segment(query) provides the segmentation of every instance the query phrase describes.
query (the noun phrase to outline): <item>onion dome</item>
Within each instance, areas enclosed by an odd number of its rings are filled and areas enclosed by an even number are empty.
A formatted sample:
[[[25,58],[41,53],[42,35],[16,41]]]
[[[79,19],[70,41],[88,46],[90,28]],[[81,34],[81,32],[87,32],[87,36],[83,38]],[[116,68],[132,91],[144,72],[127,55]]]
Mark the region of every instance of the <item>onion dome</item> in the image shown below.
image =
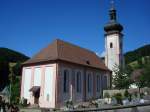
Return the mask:
[[[105,32],[117,32],[115,31],[120,32],[123,30],[123,26],[119,23],[117,21],[116,15],[116,11],[114,7],[114,4],[112,4],[112,6],[109,11],[109,14],[110,20],[104,27]]]

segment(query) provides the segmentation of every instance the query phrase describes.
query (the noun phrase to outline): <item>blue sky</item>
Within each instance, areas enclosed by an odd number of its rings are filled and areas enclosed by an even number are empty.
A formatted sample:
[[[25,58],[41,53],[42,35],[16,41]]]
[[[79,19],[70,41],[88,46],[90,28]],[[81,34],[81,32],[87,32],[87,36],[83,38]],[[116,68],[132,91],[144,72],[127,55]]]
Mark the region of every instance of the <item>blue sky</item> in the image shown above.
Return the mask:
[[[58,38],[72,43],[91,50],[100,54],[104,51],[104,34],[103,27],[108,21],[108,12],[110,5],[110,0],[0,0],[0,47],[6,47],[21,52],[30,57],[46,46],[50,43],[55,39]],[[116,0],[115,3],[117,11],[118,16],[118,20],[124,27],[124,52],[130,51],[143,45],[150,43],[150,10],[149,3],[150,5],[150,0]]]

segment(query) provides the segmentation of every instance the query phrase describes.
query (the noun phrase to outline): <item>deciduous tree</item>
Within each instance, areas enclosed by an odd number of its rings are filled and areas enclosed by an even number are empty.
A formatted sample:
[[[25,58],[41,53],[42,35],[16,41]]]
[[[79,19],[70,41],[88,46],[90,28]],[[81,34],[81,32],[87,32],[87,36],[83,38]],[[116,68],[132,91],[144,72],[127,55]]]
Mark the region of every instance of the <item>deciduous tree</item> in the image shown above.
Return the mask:
[[[130,76],[131,72],[131,68],[129,66],[124,68],[123,68],[119,66],[115,65],[113,71],[114,72],[113,83],[114,88],[119,89],[128,89],[130,85],[132,82]]]

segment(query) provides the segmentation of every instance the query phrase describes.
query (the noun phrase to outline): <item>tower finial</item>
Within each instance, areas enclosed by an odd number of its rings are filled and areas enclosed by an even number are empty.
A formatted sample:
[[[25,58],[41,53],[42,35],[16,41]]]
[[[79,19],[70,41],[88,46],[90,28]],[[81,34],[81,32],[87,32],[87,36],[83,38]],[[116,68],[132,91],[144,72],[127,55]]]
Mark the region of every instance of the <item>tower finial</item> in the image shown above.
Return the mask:
[[[111,0],[110,15],[110,20],[112,20],[116,21],[116,15],[115,4],[114,0]]]
[[[115,2],[116,1],[112,0],[110,2],[111,5],[110,10],[115,10]]]

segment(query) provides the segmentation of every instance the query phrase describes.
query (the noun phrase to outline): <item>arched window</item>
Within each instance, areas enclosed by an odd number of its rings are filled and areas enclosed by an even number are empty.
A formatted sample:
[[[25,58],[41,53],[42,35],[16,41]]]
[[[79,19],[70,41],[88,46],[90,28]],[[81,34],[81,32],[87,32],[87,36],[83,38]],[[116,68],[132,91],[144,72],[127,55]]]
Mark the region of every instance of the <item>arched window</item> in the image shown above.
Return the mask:
[[[97,75],[97,83],[96,81],[97,87],[97,92],[100,92],[100,77],[101,76]]]
[[[103,89],[107,89],[107,76],[103,76],[103,83],[102,86],[103,84]]]
[[[81,72],[77,72],[76,79],[76,88],[78,93],[82,92],[81,91]]]
[[[69,71],[68,70],[64,70],[64,77],[62,78],[64,78],[63,82],[64,80],[63,85],[63,89],[64,93],[69,92]]]
[[[91,77],[91,74],[88,74],[88,92],[91,92],[92,86],[91,79],[92,81]]]
[[[111,41],[110,46],[110,48],[113,48],[113,43]]]

